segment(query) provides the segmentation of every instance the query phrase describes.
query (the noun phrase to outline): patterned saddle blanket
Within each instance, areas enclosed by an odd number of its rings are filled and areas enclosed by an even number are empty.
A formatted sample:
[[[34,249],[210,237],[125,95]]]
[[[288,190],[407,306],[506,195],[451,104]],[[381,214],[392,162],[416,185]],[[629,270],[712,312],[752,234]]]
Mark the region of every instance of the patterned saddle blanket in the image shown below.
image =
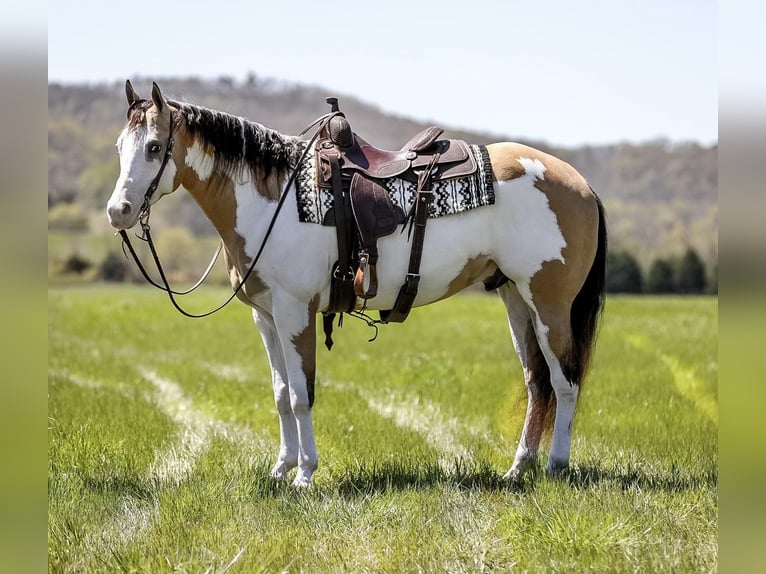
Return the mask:
[[[471,209],[494,204],[495,198],[492,177],[492,172],[486,147],[478,145],[471,145],[470,150],[474,157],[478,168],[476,172],[469,176],[443,180],[433,182],[433,197],[428,210],[428,218],[435,218],[462,213]],[[296,179],[296,192],[299,221],[325,225],[334,225],[333,209],[334,201],[332,189],[321,188],[317,185],[316,166],[316,154],[309,153],[300,166]],[[416,193],[417,183],[395,177],[381,180],[396,210],[400,215],[399,223],[403,223],[405,216],[412,208]]]

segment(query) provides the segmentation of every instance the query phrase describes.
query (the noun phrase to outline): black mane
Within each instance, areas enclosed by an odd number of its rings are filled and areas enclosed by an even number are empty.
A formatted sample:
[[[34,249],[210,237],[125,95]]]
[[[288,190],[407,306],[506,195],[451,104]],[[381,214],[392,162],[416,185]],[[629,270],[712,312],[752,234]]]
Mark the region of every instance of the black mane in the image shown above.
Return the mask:
[[[199,143],[202,147],[215,156],[215,172],[231,177],[247,167],[253,176],[258,169],[265,178],[274,170],[280,173],[286,171],[294,165],[300,152],[298,139],[290,136],[285,136],[274,130],[243,118],[222,112],[186,103],[169,100],[168,103],[182,116],[187,130]],[[130,106],[128,113],[129,124],[134,125],[142,122],[146,111],[152,104],[151,100],[139,100]]]
[[[243,168],[248,168],[253,172],[260,169],[264,178],[274,170],[281,173],[287,170],[296,162],[298,150],[298,139],[283,135],[276,131],[249,120],[218,111],[181,102],[169,101],[170,105],[178,110],[184,119],[188,131],[202,146],[215,154],[215,171],[231,176]]]

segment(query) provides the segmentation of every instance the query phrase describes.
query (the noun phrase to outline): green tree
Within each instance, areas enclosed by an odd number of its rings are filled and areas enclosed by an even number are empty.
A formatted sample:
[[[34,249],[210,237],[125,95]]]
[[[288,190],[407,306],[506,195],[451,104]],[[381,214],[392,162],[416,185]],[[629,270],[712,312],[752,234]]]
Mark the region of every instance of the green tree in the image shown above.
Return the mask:
[[[99,269],[101,278],[105,281],[110,282],[119,282],[124,281],[128,275],[128,271],[126,258],[114,251],[109,251],[100,265]]]
[[[49,209],[48,214],[48,230],[66,231],[70,232],[87,231],[89,224],[87,215],[79,204],[69,203],[58,203]]]
[[[641,293],[643,290],[643,275],[639,264],[636,258],[628,252],[622,251],[610,252],[607,259],[607,278],[606,287],[608,292],[613,293]]]
[[[718,266],[716,262],[711,272],[711,275],[708,282],[707,289],[708,293],[718,295]]]
[[[646,288],[647,292],[660,294],[667,293],[673,293],[677,291],[677,287],[676,283],[673,263],[667,259],[656,259],[652,264],[648,272]]]
[[[706,270],[704,264],[699,256],[694,249],[688,248],[684,254],[678,261],[676,269],[676,281],[679,292],[687,294],[698,294],[705,292],[706,280]]]

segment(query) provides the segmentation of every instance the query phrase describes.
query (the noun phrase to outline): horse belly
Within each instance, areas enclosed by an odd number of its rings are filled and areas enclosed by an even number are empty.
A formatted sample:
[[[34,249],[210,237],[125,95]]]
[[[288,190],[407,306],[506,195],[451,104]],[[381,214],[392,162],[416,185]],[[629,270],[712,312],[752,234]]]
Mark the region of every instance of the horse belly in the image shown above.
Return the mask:
[[[496,268],[492,260],[492,234],[485,232],[492,207],[486,207],[459,214],[429,220],[426,227],[420,270],[420,281],[415,306],[422,306],[447,297],[492,274]],[[377,268],[379,289],[376,297],[368,301],[368,309],[391,309],[407,274],[412,243],[400,226],[392,235],[378,240],[379,259]]]
[[[546,261],[558,260],[564,262],[562,252],[566,246],[566,241],[559,226],[556,214],[550,208],[547,196],[535,186],[535,177],[529,176],[507,181],[495,182],[495,204],[458,214],[429,220],[426,229],[420,273],[421,277],[416,306],[425,305],[449,296],[492,275],[498,268],[507,276],[522,287],[528,284]],[[394,234],[378,241],[379,253],[378,271],[379,289],[377,297],[368,301],[368,309],[391,309],[407,272],[411,243],[399,227]]]

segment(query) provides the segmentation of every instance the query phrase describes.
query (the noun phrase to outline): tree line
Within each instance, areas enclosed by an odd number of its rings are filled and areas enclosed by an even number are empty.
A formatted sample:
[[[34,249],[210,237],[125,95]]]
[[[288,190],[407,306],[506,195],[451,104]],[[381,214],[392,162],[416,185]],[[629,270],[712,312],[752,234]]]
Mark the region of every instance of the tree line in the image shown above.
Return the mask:
[[[608,253],[606,289],[608,293],[639,294],[681,294],[685,295],[718,294],[717,265],[709,270],[702,259],[693,248],[689,248],[680,256],[654,259],[645,272],[635,256],[628,251],[618,250]],[[53,280],[73,279],[82,282],[98,281],[143,283],[143,279],[135,268],[121,252],[109,250],[98,260],[75,251],[70,253],[55,263],[52,270]],[[161,235],[159,242],[168,262],[168,270],[178,281],[194,280],[188,273],[199,269],[203,259],[196,256],[200,250],[187,230],[176,227]],[[225,284],[227,280],[223,276],[211,278],[213,283]]]
[[[609,252],[607,259],[607,277],[606,288],[609,293],[646,294],[717,294],[717,265],[709,270],[694,248],[688,248],[680,257],[660,257],[653,260],[645,273],[634,254],[624,250]]]

